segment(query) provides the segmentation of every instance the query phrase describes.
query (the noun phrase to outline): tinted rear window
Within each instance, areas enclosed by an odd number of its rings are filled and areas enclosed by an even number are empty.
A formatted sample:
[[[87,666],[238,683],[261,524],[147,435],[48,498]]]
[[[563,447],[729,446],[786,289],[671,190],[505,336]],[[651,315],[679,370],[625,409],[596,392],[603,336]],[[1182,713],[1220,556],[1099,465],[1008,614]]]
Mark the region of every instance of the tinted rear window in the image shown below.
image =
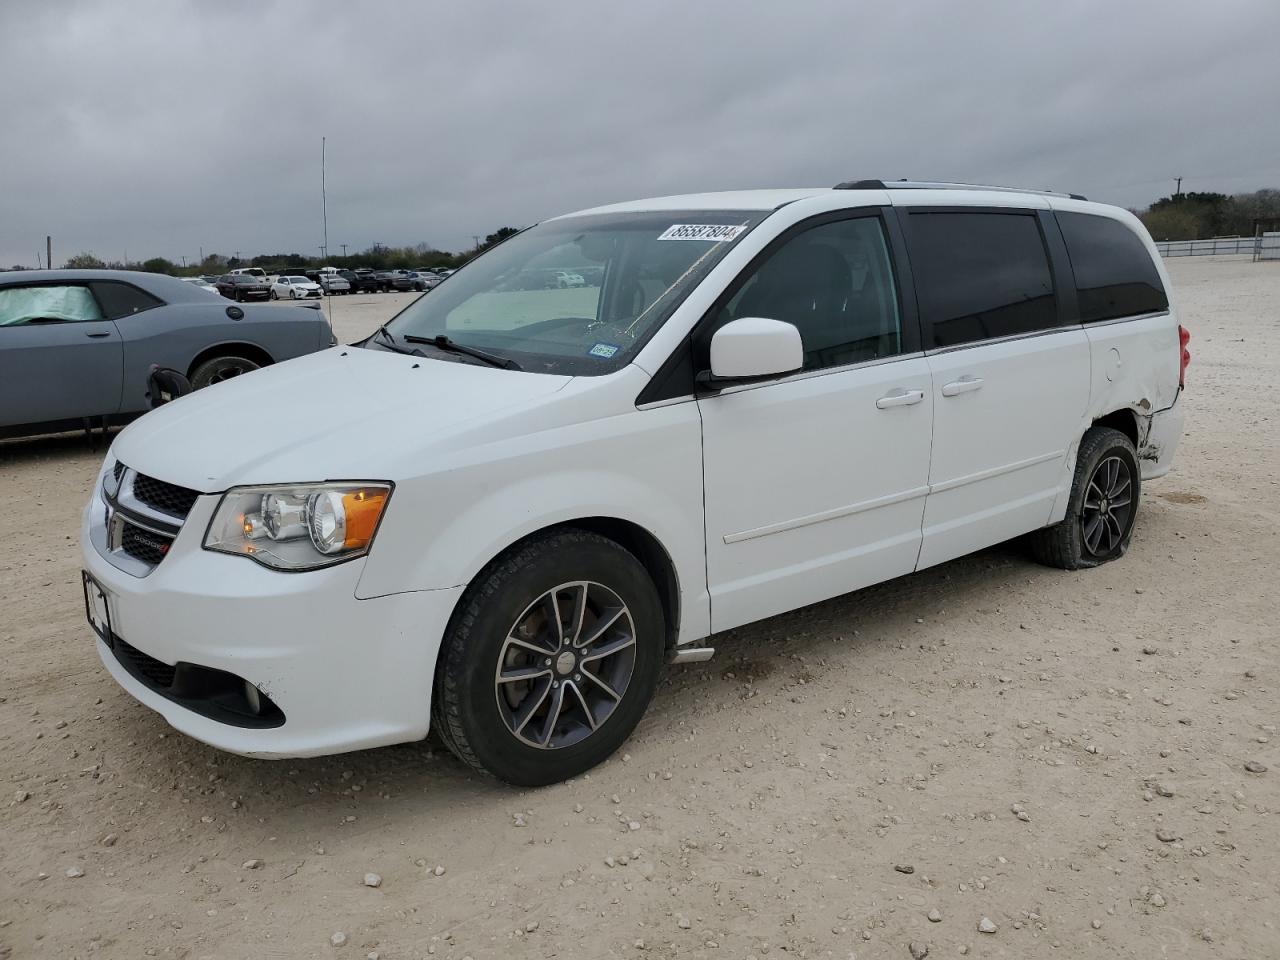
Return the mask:
[[[106,315],[112,319],[117,319],[160,306],[163,302],[154,296],[134,286],[122,282],[108,281],[94,281],[91,286]]]
[[[930,212],[909,214],[909,252],[928,347],[938,348],[1048,329],[1059,325],[1050,266],[1036,215],[1030,213]]]
[[[1081,322],[1087,323],[1168,310],[1168,299],[1156,267],[1148,250],[1139,236],[1125,224],[1107,217],[1078,213],[1058,213],[1057,217],[1066,243],[1076,284]]]

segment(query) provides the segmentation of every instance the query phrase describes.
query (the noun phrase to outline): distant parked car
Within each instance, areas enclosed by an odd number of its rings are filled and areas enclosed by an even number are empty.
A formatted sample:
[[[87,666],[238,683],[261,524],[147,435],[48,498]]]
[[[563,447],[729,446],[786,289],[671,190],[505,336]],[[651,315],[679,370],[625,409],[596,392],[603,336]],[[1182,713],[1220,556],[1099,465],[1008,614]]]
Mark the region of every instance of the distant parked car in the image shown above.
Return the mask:
[[[317,298],[322,297],[322,290],[320,285],[304,276],[296,275],[286,275],[281,277],[270,286],[270,299],[277,300],[283,298],[296,299]]]
[[[556,288],[571,288],[582,287],[586,285],[585,278],[580,274],[561,270],[555,272],[553,283]]]
[[[408,275],[411,281],[413,290],[421,292],[427,291],[433,288],[441,282],[442,278],[432,272],[426,271],[411,271]]]
[[[265,280],[250,274],[233,274],[225,274],[217,280],[215,287],[222,296],[240,302],[258,299],[265,300],[270,296],[271,287]]]
[[[80,428],[90,419],[127,420],[150,409],[147,374],[153,365],[182,373],[198,389],[284,360],[326,348],[336,342],[328,321],[319,309],[287,309],[223,304],[189,282],[153,273],[99,270],[61,270],[0,273],[0,436],[25,435]]]
[[[259,267],[250,267],[246,268],[238,268],[230,270],[229,273],[235,275],[242,275],[251,276],[263,281],[267,280],[267,275],[264,269]]]
[[[378,282],[380,290],[384,292],[396,291],[403,292],[413,290],[413,285],[407,273],[399,270],[389,270],[376,273],[375,278]]]
[[[323,292],[329,295],[346,294],[351,293],[351,284],[346,278],[335,272],[320,272],[318,282]]]
[[[365,269],[339,271],[341,275],[351,286],[351,291],[355,293],[366,292],[378,292],[381,288],[381,284],[373,270]]]
[[[182,278],[185,282],[205,291],[214,294],[219,294],[217,287],[203,278],[199,277],[191,277],[189,278]]]

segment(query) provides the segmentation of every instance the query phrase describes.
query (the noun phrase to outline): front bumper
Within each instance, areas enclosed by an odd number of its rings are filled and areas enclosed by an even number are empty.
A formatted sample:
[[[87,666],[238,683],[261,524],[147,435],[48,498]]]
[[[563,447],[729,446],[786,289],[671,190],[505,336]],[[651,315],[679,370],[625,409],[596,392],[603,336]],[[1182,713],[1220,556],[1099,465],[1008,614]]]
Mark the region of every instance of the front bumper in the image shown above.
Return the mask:
[[[109,672],[133,697],[162,715],[175,729],[218,748],[243,755],[274,758],[316,756],[420,739],[427,736],[435,661],[443,633],[462,588],[402,593],[365,600],[355,599],[355,589],[365,564],[363,559],[304,573],[278,573],[247,559],[202,550],[201,541],[218,497],[200,497],[165,558],[145,577],[134,576],[109,563],[91,542],[91,525],[104,522],[102,499],[95,494],[82,519],[82,557],[85,568],[108,592],[113,633],[146,656],[167,665],[190,664],[244,678],[261,690],[284,714],[283,723],[269,728],[245,727],[206,716],[161,693],[127,669],[121,657],[99,639],[96,648]]]
[[[1185,403],[1181,401],[1181,388],[1173,405],[1152,415],[1146,435],[1138,449],[1141,476],[1144,481],[1159,478],[1169,473],[1178,446],[1183,434]]]

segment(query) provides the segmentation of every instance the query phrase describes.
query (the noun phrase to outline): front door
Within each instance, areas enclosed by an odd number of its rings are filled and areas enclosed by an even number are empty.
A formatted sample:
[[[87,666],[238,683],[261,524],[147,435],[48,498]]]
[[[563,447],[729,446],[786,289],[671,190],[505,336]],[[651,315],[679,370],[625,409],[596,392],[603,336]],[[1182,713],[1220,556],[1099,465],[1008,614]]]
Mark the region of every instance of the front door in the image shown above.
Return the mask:
[[[87,285],[61,283],[0,288],[0,427],[74,419],[116,413],[120,407],[123,370],[122,339],[113,321],[107,319]]]
[[[793,227],[740,276],[707,322],[712,326],[745,316],[762,316],[795,324],[805,348],[805,370],[770,382],[740,386],[698,399],[703,426],[707,569],[713,630],[720,631],[913,571],[918,554],[930,456],[932,401],[928,363],[919,353],[913,314],[905,321],[882,216],[872,212]]]

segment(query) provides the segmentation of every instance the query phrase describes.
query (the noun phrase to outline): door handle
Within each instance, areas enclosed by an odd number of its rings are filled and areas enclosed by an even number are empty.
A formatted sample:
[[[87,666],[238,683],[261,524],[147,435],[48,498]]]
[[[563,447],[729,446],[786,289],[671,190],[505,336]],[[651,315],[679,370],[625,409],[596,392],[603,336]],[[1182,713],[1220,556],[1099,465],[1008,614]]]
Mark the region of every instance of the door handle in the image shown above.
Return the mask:
[[[920,390],[905,390],[899,389],[878,399],[875,406],[880,410],[903,406],[913,405],[922,401],[924,397],[924,392]]]
[[[110,335],[109,331],[102,332],[91,332],[86,334],[87,337],[92,338],[104,338]]]
[[[965,376],[958,380],[945,384],[941,391],[944,397],[952,397],[961,394],[975,391],[979,389],[983,386],[984,380],[980,378]]]

